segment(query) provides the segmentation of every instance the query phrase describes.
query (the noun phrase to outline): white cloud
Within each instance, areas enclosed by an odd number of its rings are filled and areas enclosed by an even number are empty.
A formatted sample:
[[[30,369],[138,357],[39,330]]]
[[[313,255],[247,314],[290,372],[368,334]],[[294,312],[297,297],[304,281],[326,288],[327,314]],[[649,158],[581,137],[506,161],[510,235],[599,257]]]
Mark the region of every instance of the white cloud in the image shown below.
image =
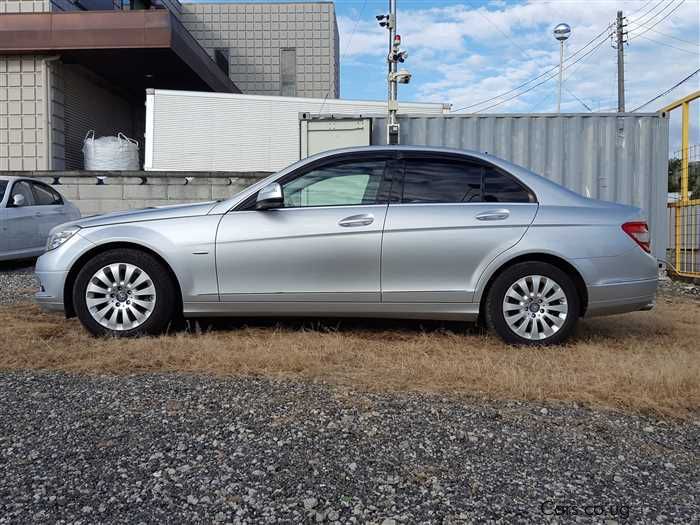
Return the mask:
[[[640,10],[644,3],[616,1],[524,2],[516,4],[494,1],[478,7],[468,4],[417,9],[413,3],[399,9],[398,26],[410,58],[405,65],[414,72],[413,87],[417,99],[452,103],[455,108],[470,105],[510,90],[550,69],[558,63],[558,47],[550,32],[556,23],[565,21],[573,27],[572,37],[567,43],[567,54],[583,46],[613,22],[618,8],[631,15],[629,22],[632,40],[626,49],[626,76],[627,108],[632,109],[662,91],[698,67],[698,51],[699,45],[693,46],[691,42],[700,42],[700,3],[689,0],[654,29],[689,41],[685,43],[650,32],[642,36],[660,40],[662,45],[638,36],[645,27],[638,23],[641,15],[655,6],[655,2]],[[616,53],[606,41],[593,53],[565,72],[566,88],[594,109],[610,109],[616,107]],[[378,64],[387,51],[387,33],[366,15],[363,19],[340,16],[341,48],[344,64],[362,61],[368,64]],[[500,112],[525,111],[552,111],[556,103],[556,77],[525,95],[506,101],[490,110]],[[586,111],[582,104],[565,90],[562,108],[566,111]],[[696,77],[682,89],[683,94],[700,87],[700,80]],[[676,92],[646,109],[654,110],[680,94]],[[485,103],[474,107],[470,111],[483,111],[491,104]],[[493,102],[502,101],[523,91],[519,90]],[[670,48],[663,43],[673,45],[687,51]],[[663,3],[657,10],[670,7]]]

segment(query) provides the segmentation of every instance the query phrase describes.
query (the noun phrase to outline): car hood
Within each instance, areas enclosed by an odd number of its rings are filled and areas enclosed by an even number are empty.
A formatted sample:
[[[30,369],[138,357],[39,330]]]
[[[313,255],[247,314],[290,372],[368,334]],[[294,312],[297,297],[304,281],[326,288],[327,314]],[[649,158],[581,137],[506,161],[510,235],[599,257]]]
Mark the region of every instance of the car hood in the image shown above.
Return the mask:
[[[175,218],[190,217],[206,215],[217,202],[214,201],[192,204],[183,204],[162,206],[96,215],[84,218],[64,224],[63,226],[77,226],[84,228],[114,224]]]

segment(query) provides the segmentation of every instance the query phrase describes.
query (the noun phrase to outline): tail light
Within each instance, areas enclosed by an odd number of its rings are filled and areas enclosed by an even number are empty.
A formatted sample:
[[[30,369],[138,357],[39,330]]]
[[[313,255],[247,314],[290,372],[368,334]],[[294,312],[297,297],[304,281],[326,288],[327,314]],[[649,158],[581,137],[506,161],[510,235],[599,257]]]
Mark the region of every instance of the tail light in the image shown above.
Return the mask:
[[[648,226],[646,222],[639,221],[637,222],[628,222],[623,224],[622,227],[623,231],[631,237],[645,252],[650,253],[650,236]]]

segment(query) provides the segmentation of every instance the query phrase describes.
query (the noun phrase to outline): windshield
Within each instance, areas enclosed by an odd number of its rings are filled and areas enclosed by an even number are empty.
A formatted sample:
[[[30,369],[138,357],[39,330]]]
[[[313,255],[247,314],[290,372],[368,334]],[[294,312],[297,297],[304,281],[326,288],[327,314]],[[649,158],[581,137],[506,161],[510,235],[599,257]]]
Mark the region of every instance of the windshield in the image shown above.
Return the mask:
[[[2,180],[0,180],[0,202],[3,200],[4,196],[8,183],[8,181]]]

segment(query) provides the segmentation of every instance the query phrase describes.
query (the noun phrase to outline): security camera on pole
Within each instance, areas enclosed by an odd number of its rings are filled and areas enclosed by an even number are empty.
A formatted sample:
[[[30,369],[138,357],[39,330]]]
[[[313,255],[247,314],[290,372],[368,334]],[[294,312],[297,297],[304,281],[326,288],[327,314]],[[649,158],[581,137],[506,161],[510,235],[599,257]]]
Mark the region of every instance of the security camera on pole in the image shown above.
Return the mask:
[[[405,69],[397,70],[398,62],[403,63],[407,57],[407,51],[400,51],[401,39],[400,35],[396,34],[396,0],[389,0],[389,15],[376,15],[380,26],[386,28],[389,32],[388,75],[388,108],[387,131],[387,144],[399,144],[399,125],[397,119],[397,112],[398,108],[397,97],[397,87],[398,83],[407,84],[411,81],[411,73]]]

